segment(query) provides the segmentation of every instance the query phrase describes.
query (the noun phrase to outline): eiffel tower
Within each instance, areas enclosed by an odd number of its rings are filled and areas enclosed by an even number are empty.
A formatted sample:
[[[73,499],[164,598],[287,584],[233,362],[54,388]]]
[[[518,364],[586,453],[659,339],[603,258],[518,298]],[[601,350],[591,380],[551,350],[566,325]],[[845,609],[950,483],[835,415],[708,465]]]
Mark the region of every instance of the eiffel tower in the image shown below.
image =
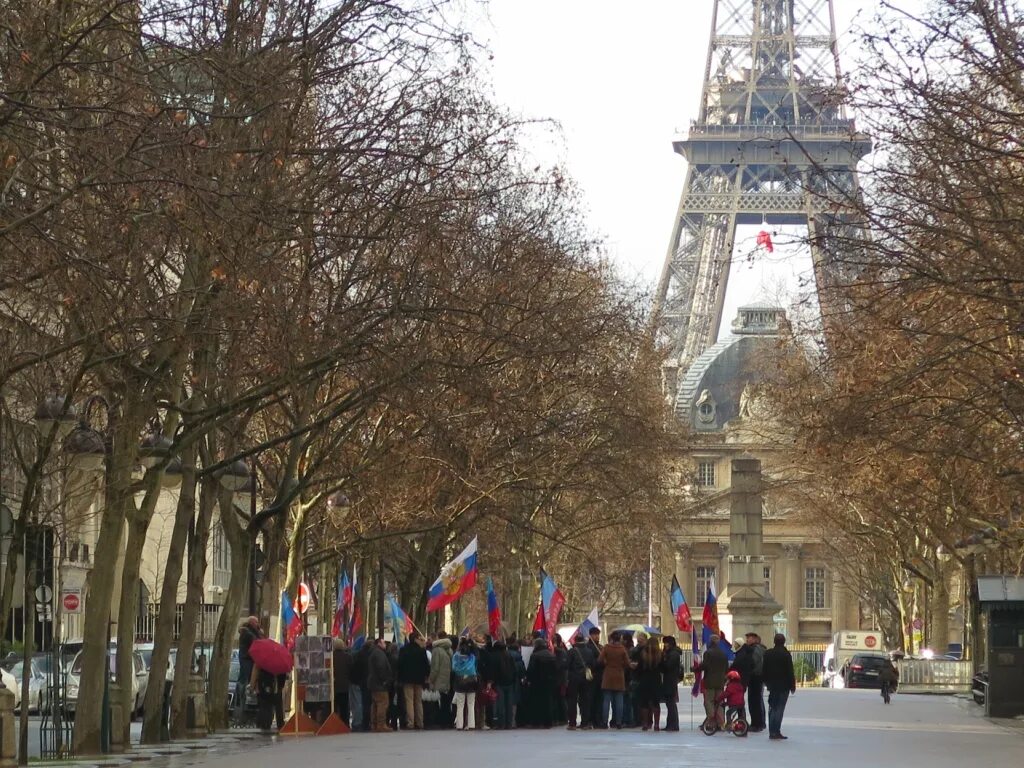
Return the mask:
[[[871,150],[871,142],[846,116],[843,106],[846,96],[839,61],[832,0],[715,0],[699,115],[685,140],[673,142],[674,149],[688,160],[687,174],[655,302],[661,342],[670,350],[664,368],[666,393],[680,414],[676,394],[680,380],[694,360],[718,339],[737,224],[806,225],[820,297],[838,268],[829,256],[831,244],[843,239],[834,236],[854,219],[848,203],[858,195],[857,162]]]

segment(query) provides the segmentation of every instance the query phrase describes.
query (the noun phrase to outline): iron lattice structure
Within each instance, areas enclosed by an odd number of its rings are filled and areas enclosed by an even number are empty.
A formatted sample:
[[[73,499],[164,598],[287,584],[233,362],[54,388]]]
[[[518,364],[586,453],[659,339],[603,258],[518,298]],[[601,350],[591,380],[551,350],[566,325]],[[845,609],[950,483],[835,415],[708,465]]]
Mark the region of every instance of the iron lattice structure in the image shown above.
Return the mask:
[[[872,149],[869,137],[858,132],[843,107],[846,96],[839,61],[832,0],[715,0],[699,116],[685,140],[673,142],[674,149],[688,160],[687,176],[655,301],[662,343],[670,349],[664,372],[667,393],[674,401],[680,374],[718,338],[737,224],[807,225],[819,295],[830,276],[830,243],[840,241],[839,230],[849,230],[854,215],[849,203],[858,197],[857,162]]]

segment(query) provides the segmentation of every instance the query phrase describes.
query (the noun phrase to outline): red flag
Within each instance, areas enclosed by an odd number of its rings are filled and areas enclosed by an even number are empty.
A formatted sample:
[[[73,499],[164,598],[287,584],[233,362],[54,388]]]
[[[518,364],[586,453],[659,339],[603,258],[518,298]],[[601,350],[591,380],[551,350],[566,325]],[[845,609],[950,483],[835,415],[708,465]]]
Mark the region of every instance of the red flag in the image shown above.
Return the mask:
[[[758,232],[756,239],[756,244],[759,246],[764,246],[768,253],[773,253],[774,248],[770,233],[764,230]]]
[[[544,615],[543,604],[539,603],[532,629],[535,632],[539,632],[543,633],[545,630],[545,619]]]

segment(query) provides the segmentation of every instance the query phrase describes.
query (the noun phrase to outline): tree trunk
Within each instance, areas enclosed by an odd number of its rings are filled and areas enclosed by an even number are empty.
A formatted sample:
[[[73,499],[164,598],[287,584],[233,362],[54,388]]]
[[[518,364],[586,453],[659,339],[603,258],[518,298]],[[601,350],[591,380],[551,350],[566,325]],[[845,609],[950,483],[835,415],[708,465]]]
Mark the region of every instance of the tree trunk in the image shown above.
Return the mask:
[[[174,676],[175,684],[172,690],[171,711],[171,738],[182,738],[187,728],[186,705],[197,628],[204,600],[204,582],[207,563],[206,552],[211,520],[219,485],[215,478],[207,476],[200,482],[199,509],[189,553],[186,600],[183,611]]]
[[[230,715],[225,706],[228,693],[231,651],[237,639],[237,630],[248,585],[250,552],[252,544],[251,534],[240,525],[229,491],[222,491],[219,500],[221,522],[230,548],[231,572],[227,593],[215,636],[207,706],[212,731],[227,729]],[[243,688],[249,681],[242,681]]]
[[[117,635],[116,678],[120,684],[121,711],[123,711],[121,741],[126,745],[130,744],[131,721],[134,713],[135,700],[133,693],[134,664],[132,651],[134,647],[136,618],[138,614],[138,602],[142,555],[148,530],[160,492],[160,473],[150,473],[143,503],[128,518],[128,538],[122,570],[121,590],[119,606]]]
[[[142,743],[158,743],[161,739],[161,719],[163,707],[163,693],[172,641],[177,602],[177,593],[183,566],[189,523],[195,517],[196,495],[195,448],[186,448],[182,458],[182,481],[160,594],[158,614],[154,628],[154,645],[144,708],[144,719],[141,738]]]
[[[94,564],[89,575],[83,633],[82,670],[79,682],[79,690],[90,694],[78,696],[74,734],[74,749],[77,755],[94,755],[101,753],[102,743],[101,733],[103,700],[101,692],[105,690],[109,633],[116,569],[121,547],[123,530],[128,511],[134,504],[131,487],[137,449],[137,436],[144,426],[144,420],[133,411],[128,411],[123,420],[112,424],[113,442],[105,488],[105,503],[94,554]]]
[[[949,569],[945,564],[939,563],[935,570],[937,576],[931,594],[931,604],[928,608],[931,626],[930,631],[931,647],[939,654],[945,654],[949,644],[949,616],[951,603],[949,587],[950,575]]]

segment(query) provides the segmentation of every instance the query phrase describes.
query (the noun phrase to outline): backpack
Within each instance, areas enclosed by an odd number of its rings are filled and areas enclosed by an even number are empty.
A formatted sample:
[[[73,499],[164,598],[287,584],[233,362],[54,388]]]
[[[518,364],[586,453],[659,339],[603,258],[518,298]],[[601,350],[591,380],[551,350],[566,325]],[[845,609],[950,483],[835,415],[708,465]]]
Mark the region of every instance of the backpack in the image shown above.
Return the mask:
[[[752,676],[760,678],[763,674],[763,666],[765,650],[763,646],[756,642],[753,646],[752,659],[753,657]]]
[[[453,689],[458,692],[464,692],[475,691],[478,683],[477,668],[476,660],[475,656],[467,654],[457,653],[453,655],[452,662]]]

